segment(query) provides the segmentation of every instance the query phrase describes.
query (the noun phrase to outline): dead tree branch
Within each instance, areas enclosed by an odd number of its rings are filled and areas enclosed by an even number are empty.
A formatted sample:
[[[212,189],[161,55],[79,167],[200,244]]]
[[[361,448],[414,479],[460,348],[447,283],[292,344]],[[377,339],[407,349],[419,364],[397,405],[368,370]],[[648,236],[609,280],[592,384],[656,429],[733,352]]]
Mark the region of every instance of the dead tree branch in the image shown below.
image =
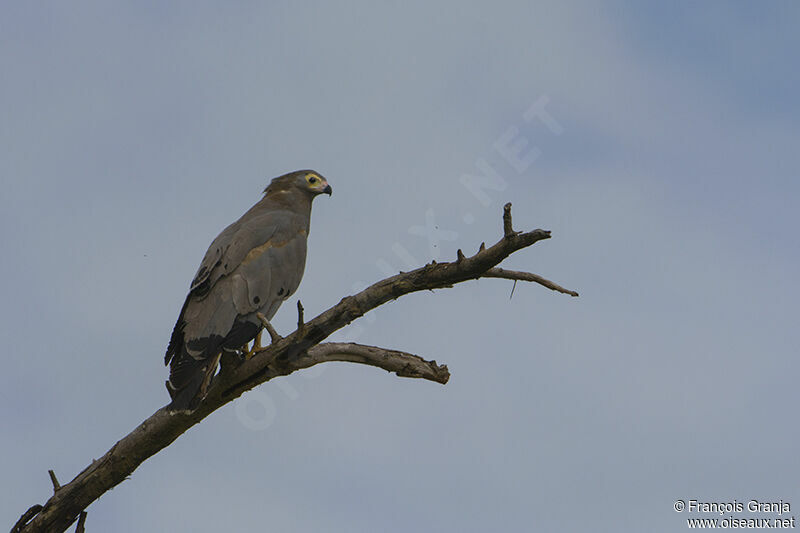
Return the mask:
[[[395,374],[400,377],[419,378],[446,384],[450,376],[449,371],[446,365],[438,365],[435,360],[428,361],[419,356],[400,351],[352,343],[322,343],[309,349],[305,354],[294,359],[292,366],[292,372],[321,363],[335,361],[358,363],[378,367]]]
[[[281,336],[277,332],[266,317],[266,316],[261,313],[257,313],[257,317],[261,322],[263,326],[268,332],[271,338],[271,343],[273,344],[281,340]]]
[[[54,488],[54,493],[58,491],[61,487],[59,482],[58,481],[54,471],[55,470],[47,470]]]
[[[162,407],[114,445],[99,459],[94,461],[68,483],[59,487],[42,508],[34,506],[24,514],[12,531],[27,532],[60,532],[79,519],[86,520],[81,513],[95,500],[128,477],[145,460],[169,445],[187,430],[221,407],[254,387],[271,379],[325,362],[340,361],[359,363],[382,368],[399,376],[421,378],[445,384],[450,379],[447,367],[404,352],[349,343],[322,343],[328,336],[362,316],[369,311],[409,293],[448,287],[464,281],[486,277],[495,277],[533,281],[567,294],[578,295],[534,274],[501,270],[495,267],[513,253],[550,237],[550,232],[539,229],[528,232],[513,231],[510,204],[506,204],[503,216],[503,238],[487,249],[483,243],[475,255],[466,257],[460,252],[455,262],[434,263],[384,279],[354,295],[343,298],[339,303],[307,322],[303,321],[301,307],[297,330],[282,338],[272,331],[273,343],[241,362],[231,357],[224,358],[221,371],[213,380],[205,399],[193,413],[169,413]]]
[[[77,524],[75,531],[75,533],[85,533],[85,523],[87,515],[87,511],[82,511],[79,516]]]
[[[579,296],[579,293],[565,288],[536,274],[526,272],[514,271],[496,267],[490,269],[484,273],[481,277],[486,278],[500,278],[521,281],[527,281],[537,283],[554,291],[566,294],[575,297]]]
[[[27,523],[43,509],[43,505],[37,504],[28,509],[21,517],[11,530],[11,533],[17,533],[21,532]]]

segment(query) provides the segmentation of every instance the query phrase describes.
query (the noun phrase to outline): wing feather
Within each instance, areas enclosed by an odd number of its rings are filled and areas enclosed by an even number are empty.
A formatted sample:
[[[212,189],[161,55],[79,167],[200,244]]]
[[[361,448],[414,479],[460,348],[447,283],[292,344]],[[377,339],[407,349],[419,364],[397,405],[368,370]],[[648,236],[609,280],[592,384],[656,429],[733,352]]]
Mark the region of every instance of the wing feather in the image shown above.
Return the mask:
[[[281,227],[281,218],[288,213],[281,211],[273,211],[265,213],[255,212],[251,209],[238,220],[226,228],[210,245],[192,282],[190,291],[199,297],[205,296],[219,279],[233,272],[241,263],[250,251],[268,242]]]

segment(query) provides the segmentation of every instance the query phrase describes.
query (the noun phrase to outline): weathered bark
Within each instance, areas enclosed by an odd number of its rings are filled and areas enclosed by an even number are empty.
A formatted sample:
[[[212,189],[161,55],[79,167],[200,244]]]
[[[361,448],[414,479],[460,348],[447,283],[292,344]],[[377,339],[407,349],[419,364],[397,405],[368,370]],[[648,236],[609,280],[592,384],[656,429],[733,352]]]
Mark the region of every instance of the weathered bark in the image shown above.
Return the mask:
[[[213,381],[206,398],[193,413],[169,413],[162,407],[114,445],[99,459],[95,460],[66,485],[59,486],[53,473],[54,493],[44,505],[31,507],[13,528],[11,532],[62,532],[80,517],[79,527],[83,528],[84,511],[93,501],[128,477],[145,460],[169,445],[183,433],[213,412],[252,388],[273,378],[329,361],[348,361],[379,367],[403,377],[414,377],[444,383],[449,379],[448,368],[404,352],[349,343],[320,343],[334,332],[381,305],[408,293],[449,287],[467,280],[490,277],[536,282],[554,290],[577,296],[575,292],[565,289],[537,275],[524,272],[507,271],[494,267],[514,252],[550,237],[550,232],[539,229],[523,233],[512,230],[510,204],[506,204],[503,217],[504,237],[489,249],[482,245],[475,255],[467,257],[459,250],[456,262],[434,263],[384,279],[354,295],[345,297],[337,304],[308,322],[303,321],[302,306],[298,305],[299,317],[297,330],[285,338],[276,337],[271,345],[260,350],[250,359],[241,361],[234,357],[222,357],[220,372]]]

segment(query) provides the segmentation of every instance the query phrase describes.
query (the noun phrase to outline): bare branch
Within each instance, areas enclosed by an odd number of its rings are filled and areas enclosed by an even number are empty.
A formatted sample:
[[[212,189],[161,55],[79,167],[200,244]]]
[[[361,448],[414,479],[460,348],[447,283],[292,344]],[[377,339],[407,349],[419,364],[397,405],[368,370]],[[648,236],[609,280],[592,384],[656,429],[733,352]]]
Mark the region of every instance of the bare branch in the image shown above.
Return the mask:
[[[58,491],[61,487],[54,472],[54,470],[50,469],[52,470],[47,470],[54,488],[54,493]]]
[[[87,515],[87,512],[83,511],[82,511],[79,516],[79,517],[75,531],[75,533],[85,533],[85,523]]]
[[[481,277],[486,278],[500,278],[518,281],[527,281],[537,283],[554,291],[570,295],[574,297],[578,297],[579,293],[565,288],[536,274],[527,272],[508,270],[496,267],[486,271]]]
[[[265,315],[259,312],[256,315],[261,322],[264,327],[268,332],[271,338],[271,343],[274,344],[283,338],[277,333],[277,332],[266,317]]]
[[[439,365],[434,361],[427,361],[419,356],[400,351],[352,343],[322,343],[311,348],[307,351],[305,356],[298,357],[292,366],[297,370],[325,362],[336,361],[359,363],[377,367],[394,373],[400,377],[419,378],[446,384],[450,376],[449,371],[446,365]]]
[[[221,407],[250,389],[273,378],[326,361],[349,361],[380,367],[404,377],[417,377],[443,383],[450,377],[447,368],[407,353],[366,346],[336,343],[319,344],[328,336],[362,316],[369,311],[409,293],[449,287],[464,281],[486,277],[508,277],[510,271],[492,270],[512,253],[550,237],[550,232],[539,229],[524,233],[512,230],[510,204],[505,206],[503,218],[504,237],[488,249],[482,242],[478,253],[469,257],[459,256],[456,262],[434,263],[384,279],[345,299],[306,323],[285,338],[280,338],[264,316],[262,320],[273,339],[273,344],[258,351],[247,360],[239,362],[233,357],[223,358],[222,369],[213,380],[206,397],[193,413],[171,413],[161,408],[55,493],[29,522],[25,520],[19,530],[26,532],[60,532],[76,521],[84,509],[104,493],[129,477],[142,462],[170,444],[187,430]],[[536,281],[556,291],[556,285],[538,276],[526,281]]]
[[[37,504],[30,507],[20,518],[11,530],[11,533],[17,533],[21,532],[26,524],[36,515],[43,509],[42,505]]]
[[[503,219],[504,236],[507,238],[516,234],[520,232],[513,231],[511,209],[512,205],[510,202],[505,204],[504,208]]]
[[[301,332],[305,325],[304,318],[304,308],[300,300],[298,298],[297,305],[298,316],[297,325],[297,330]]]

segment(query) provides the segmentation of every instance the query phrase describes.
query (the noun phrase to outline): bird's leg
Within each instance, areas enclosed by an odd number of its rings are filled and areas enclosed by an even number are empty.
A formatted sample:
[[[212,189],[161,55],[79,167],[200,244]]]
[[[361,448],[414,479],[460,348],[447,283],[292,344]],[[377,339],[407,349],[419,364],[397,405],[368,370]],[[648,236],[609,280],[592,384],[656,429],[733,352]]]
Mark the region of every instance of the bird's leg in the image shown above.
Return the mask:
[[[264,327],[270,335],[271,339],[271,344],[274,344],[281,340],[282,338],[270,323],[266,316],[261,313],[257,313],[257,317],[262,323]]]
[[[257,334],[254,340],[252,351],[256,351],[260,350],[263,346],[261,344],[261,339],[263,331],[263,329],[260,329]]]
[[[264,330],[260,328],[253,342],[252,348],[249,350],[244,350],[244,359],[248,360],[260,350],[264,347],[261,344],[261,337]]]

